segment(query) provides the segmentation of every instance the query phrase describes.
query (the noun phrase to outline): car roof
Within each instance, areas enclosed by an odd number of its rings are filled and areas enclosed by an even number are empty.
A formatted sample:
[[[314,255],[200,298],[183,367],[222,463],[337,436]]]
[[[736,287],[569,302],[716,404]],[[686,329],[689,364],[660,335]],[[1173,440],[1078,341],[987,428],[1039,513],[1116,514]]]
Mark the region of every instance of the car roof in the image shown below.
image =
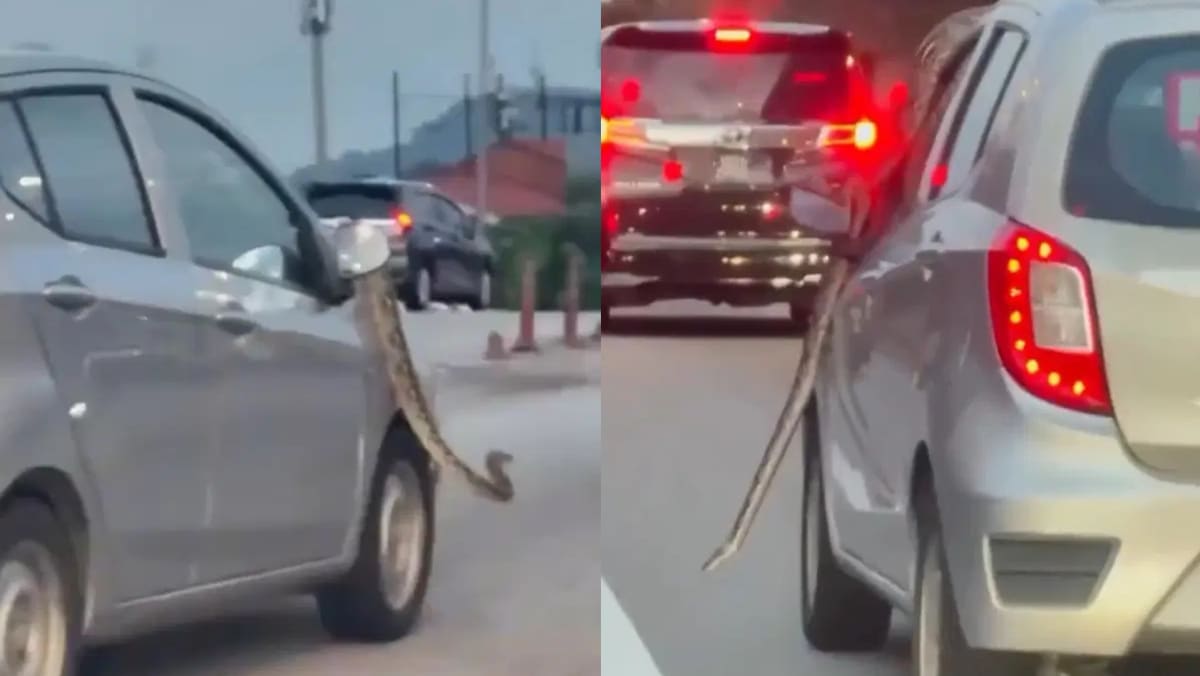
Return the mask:
[[[17,50],[0,50],[0,76],[9,76],[42,72],[65,71],[82,71],[114,73],[141,76],[137,71],[120,67],[108,62],[76,56],[50,52]]]

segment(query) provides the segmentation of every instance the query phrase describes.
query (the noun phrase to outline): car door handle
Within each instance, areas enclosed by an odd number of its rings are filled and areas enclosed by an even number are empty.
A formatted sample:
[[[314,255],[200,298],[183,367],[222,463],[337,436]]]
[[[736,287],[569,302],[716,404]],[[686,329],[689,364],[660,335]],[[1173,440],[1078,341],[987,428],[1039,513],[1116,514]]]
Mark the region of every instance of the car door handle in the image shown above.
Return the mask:
[[[43,289],[43,296],[49,304],[74,313],[94,305],[97,299],[94,293],[77,277],[73,275],[66,275],[45,285]]]
[[[215,321],[221,329],[235,336],[243,336],[251,333],[258,329],[260,325],[247,314],[246,309],[242,303],[233,299],[223,299],[220,304],[221,308],[215,316]]]

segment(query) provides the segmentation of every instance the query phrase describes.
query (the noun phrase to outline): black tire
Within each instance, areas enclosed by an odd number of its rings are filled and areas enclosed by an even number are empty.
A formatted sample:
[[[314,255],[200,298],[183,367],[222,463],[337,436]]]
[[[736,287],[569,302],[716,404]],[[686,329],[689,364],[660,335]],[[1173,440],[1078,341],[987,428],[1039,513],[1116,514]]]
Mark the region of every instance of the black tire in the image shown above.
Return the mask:
[[[815,412],[810,408],[805,420],[805,445],[808,450],[805,472],[805,489],[801,539],[801,607],[804,634],[809,644],[820,652],[858,652],[879,650],[886,643],[891,622],[892,610],[891,605],[863,583],[841,569],[832,550],[824,504],[824,491],[819,452],[814,444],[816,431]]]
[[[39,673],[68,676],[76,673],[77,661],[80,657],[80,629],[83,603],[78,560],[69,535],[50,509],[37,500],[18,499],[5,506],[0,514],[0,568],[19,562],[25,564],[46,593],[46,598],[57,610],[58,620],[44,629],[45,650],[49,660],[55,663]]]
[[[940,521],[932,488],[927,485],[919,488],[916,496],[919,542],[917,585],[915,596],[911,650],[914,676],[1035,676],[1038,672],[1039,660],[1037,656],[979,650],[969,646],[963,633],[945,558]],[[927,656],[921,645],[930,637],[940,648],[936,657]],[[927,606],[936,603],[939,609],[938,621],[931,620]]]
[[[790,321],[797,326],[803,328],[807,327],[811,319],[813,309],[811,304],[798,301],[792,301],[789,305],[789,313]]]
[[[434,268],[432,264],[420,264],[413,269],[411,279],[408,285],[405,300],[406,307],[411,311],[424,311],[428,309],[433,299],[434,277]],[[429,291],[428,296],[423,298],[420,288],[422,275],[428,275]]]
[[[491,269],[485,269],[480,274],[479,284],[480,288],[478,294],[468,301],[468,306],[474,311],[479,311],[487,309],[491,306],[492,287],[493,279]]]
[[[340,581],[317,592],[320,619],[327,632],[336,639],[376,643],[396,641],[408,635],[416,625],[424,606],[432,564],[434,536],[434,481],[425,464],[406,458],[384,457],[374,481],[359,546],[358,558],[350,572]],[[401,605],[389,600],[381,546],[389,480],[411,481],[412,485],[419,493],[417,497],[422,508],[420,518],[423,525],[419,547],[419,568]]]

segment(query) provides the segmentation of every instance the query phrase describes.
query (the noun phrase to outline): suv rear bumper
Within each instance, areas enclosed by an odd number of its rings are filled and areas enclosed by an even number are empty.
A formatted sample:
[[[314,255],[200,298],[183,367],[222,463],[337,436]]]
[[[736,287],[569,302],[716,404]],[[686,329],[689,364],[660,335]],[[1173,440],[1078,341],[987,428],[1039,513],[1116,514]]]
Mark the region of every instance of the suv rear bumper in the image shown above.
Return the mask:
[[[808,299],[815,293],[829,261],[826,242],[818,239],[796,237],[772,239],[756,237],[682,237],[623,234],[614,238],[601,280],[605,303],[613,306],[646,304],[658,300],[690,298],[745,305]]]
[[[990,649],[1071,655],[1121,656],[1133,653],[1200,654],[1200,537],[1195,524],[1200,523],[1200,487],[1158,479],[1136,464],[1128,454],[1113,420],[1071,414],[1036,404],[1038,415],[1021,414],[1009,407],[968,407],[945,446],[945,455],[934,460],[937,494],[950,570],[965,635],[973,646]]]

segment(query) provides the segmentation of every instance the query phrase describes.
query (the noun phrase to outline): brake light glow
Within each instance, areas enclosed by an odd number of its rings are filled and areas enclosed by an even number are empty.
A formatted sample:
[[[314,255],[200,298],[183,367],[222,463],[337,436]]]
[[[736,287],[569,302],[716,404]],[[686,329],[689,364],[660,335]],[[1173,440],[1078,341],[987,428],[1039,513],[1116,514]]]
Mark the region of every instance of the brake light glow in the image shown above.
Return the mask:
[[[821,131],[818,141],[818,147],[831,147],[852,146],[859,150],[868,150],[874,147],[878,141],[878,127],[876,123],[865,118],[853,124],[845,125],[826,125]]]
[[[715,41],[723,43],[743,43],[748,42],[752,36],[751,30],[744,28],[717,28],[714,33]]]
[[[783,210],[779,203],[772,201],[766,201],[761,204],[760,208],[763,218],[768,221],[776,219],[782,214]]]
[[[396,234],[406,234],[413,224],[413,220],[410,214],[402,209],[396,209],[393,214],[393,219],[395,223],[395,228]]]
[[[683,166],[678,160],[666,160],[663,165],[662,171],[663,181],[670,183],[677,182],[683,179]]]
[[[1094,297],[1089,268],[1082,256],[1055,238],[1027,226],[1012,222],[1001,232],[988,255],[988,276],[990,308],[995,342],[1003,366],[1019,385],[1035,396],[1062,407],[1093,414],[1112,415],[1112,408],[1096,325]]]
[[[792,75],[792,81],[797,84],[815,84],[827,82],[829,78],[827,73],[819,71],[813,71],[809,72],[797,72]]]
[[[600,123],[600,142],[603,144],[609,142],[609,121],[607,117],[602,116]]]
[[[634,79],[628,79],[621,83],[620,93],[623,103],[631,104],[636,103],[641,99],[641,86],[640,82]]]

